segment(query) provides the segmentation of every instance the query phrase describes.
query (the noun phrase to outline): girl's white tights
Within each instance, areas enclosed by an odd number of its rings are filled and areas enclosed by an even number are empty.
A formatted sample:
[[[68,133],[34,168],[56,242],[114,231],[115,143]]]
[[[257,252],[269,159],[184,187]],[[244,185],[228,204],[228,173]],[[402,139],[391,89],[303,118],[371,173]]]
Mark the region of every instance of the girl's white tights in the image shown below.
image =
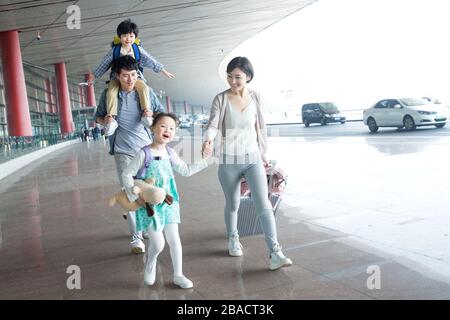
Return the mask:
[[[167,224],[162,231],[156,231],[150,227],[148,228],[149,240],[149,245],[147,253],[147,259],[144,274],[144,280],[146,284],[153,285],[155,281],[157,256],[163,251],[165,243],[163,232],[169,245],[171,258],[172,260],[174,275],[174,283],[182,287],[192,287],[192,282],[183,276],[182,269],[182,247],[178,231],[178,224]]]
[[[178,224],[167,224],[163,229],[165,237],[169,245],[170,251],[173,267],[174,272],[174,276],[182,276],[182,247],[178,231]],[[152,264],[156,262],[158,256],[162,251],[165,244],[165,240],[162,231],[156,231],[149,227],[148,230],[149,238],[148,259],[148,263]]]

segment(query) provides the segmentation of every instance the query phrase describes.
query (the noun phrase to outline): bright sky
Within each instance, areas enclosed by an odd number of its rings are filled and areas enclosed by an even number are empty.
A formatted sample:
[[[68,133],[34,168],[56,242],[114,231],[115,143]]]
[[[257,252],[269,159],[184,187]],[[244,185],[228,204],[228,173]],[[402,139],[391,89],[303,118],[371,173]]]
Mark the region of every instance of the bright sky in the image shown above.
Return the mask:
[[[226,59],[225,64],[235,56],[242,55],[250,59],[255,69],[255,79],[251,82],[252,87],[262,92],[271,106],[278,109],[284,105],[290,105],[293,109],[306,102],[323,101],[335,101],[342,110],[359,108],[364,110],[380,99],[398,96],[431,96],[450,103],[450,41],[448,34],[450,27],[450,0],[320,0],[247,41],[233,51]],[[285,93],[291,90],[290,99]]]

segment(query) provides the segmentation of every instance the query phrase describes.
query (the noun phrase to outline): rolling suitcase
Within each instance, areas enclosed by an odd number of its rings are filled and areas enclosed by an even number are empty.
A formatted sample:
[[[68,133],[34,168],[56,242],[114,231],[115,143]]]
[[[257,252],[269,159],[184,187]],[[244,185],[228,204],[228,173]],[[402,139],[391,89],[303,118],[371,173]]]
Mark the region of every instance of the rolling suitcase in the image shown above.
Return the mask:
[[[256,208],[251,197],[251,194],[246,181],[244,177],[241,180],[241,195],[240,204],[238,212],[238,221],[237,226],[240,236],[249,236],[263,233],[260,221],[256,211]],[[274,216],[276,213],[281,201],[283,192],[287,182],[287,176],[281,169],[277,168],[275,162],[271,162],[273,166],[266,168],[268,188],[268,196],[273,208]]]

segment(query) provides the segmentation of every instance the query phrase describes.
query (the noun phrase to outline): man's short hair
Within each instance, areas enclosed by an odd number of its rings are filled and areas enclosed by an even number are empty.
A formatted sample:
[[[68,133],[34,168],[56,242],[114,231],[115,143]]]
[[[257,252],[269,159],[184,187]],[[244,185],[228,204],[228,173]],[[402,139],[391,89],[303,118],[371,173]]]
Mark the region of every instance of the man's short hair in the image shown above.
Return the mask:
[[[112,69],[118,74],[120,74],[122,69],[124,69],[128,71],[136,70],[137,72],[138,68],[138,64],[136,60],[131,56],[129,55],[124,55],[126,56],[121,56],[114,61]]]

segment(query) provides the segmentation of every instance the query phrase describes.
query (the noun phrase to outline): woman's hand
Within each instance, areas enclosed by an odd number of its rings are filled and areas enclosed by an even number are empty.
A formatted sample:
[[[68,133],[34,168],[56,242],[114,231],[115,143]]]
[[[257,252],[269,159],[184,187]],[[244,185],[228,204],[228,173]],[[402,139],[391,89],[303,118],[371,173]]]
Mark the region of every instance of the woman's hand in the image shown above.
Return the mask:
[[[207,141],[204,142],[202,148],[202,158],[204,159],[209,158],[212,154],[212,146],[211,148],[212,141],[207,140]]]

